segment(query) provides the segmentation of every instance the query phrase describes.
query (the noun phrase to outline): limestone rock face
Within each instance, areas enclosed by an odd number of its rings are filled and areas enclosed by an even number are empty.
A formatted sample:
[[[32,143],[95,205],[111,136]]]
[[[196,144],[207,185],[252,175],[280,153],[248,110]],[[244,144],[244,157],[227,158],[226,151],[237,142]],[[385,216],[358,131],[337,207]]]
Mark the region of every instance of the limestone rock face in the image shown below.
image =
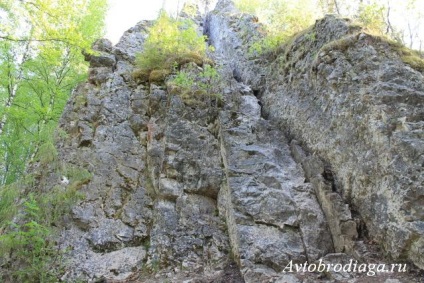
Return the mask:
[[[396,260],[424,269],[424,173],[424,150],[423,127],[424,79],[422,74],[404,63],[389,43],[364,33],[346,20],[328,16],[273,54],[258,56],[249,52],[249,46],[263,36],[261,26],[253,16],[238,13],[231,1],[223,0],[203,20],[198,13],[195,19],[217,51],[212,55],[221,74],[222,108],[212,99],[189,103],[163,85],[136,82],[133,78],[135,55],[141,51],[151,22],[143,21],[125,33],[116,47],[103,39],[96,43],[97,55],[86,56],[91,65],[89,81],[78,86],[67,105],[59,126],[65,135],[57,144],[60,161],[89,171],[93,177],[79,189],[85,196],[64,219],[65,226],[57,243],[65,251],[66,271],[61,280],[65,282],[178,282],[326,282],[333,280],[356,282],[367,275],[339,273],[284,273],[288,264],[323,261],[328,262]],[[42,182],[46,191],[61,180],[52,173]],[[415,282],[419,275],[395,275],[392,280]],[[390,258],[382,259],[370,243],[377,243]]]
[[[243,31],[257,28],[258,23],[248,23],[248,16],[234,16],[235,9],[231,1],[220,1],[220,10],[209,15],[208,34],[219,55],[233,69],[233,73],[241,74],[242,81],[252,87],[261,101],[263,116],[271,122],[279,125],[289,137],[298,140],[292,145],[293,157],[302,165],[307,179],[314,187],[320,204],[328,220],[336,251],[354,252],[354,241],[365,232],[376,241],[393,259],[410,261],[420,268],[424,268],[423,256],[424,240],[422,201],[424,192],[423,155],[424,150],[423,129],[424,81],[423,74],[404,63],[395,46],[384,40],[366,34],[347,20],[330,16],[318,21],[311,29],[296,37],[279,51],[259,59],[248,53],[248,47],[257,37],[254,31],[247,37]],[[353,214],[361,217],[355,220],[360,225],[355,225]],[[367,231],[354,231],[361,226]]]
[[[302,169],[293,159],[286,139],[281,131],[276,126],[262,118],[258,100],[252,93],[246,93],[244,85],[238,85],[239,91],[234,91],[227,96],[226,105],[220,114],[221,132],[221,152],[227,177],[220,191],[221,210],[225,213],[233,254],[239,263],[244,279],[248,282],[266,282],[275,280],[278,275],[291,260],[301,263],[308,260],[313,261],[326,254],[333,252],[333,244],[326,220],[317,200],[312,186],[306,183]]]
[[[155,86],[135,85],[130,75],[133,70],[134,50],[142,50],[143,32],[148,23],[142,22],[124,35],[119,44],[111,49],[109,55],[101,54],[102,57],[116,59],[116,70],[109,69],[108,78],[95,84],[91,82],[80,85],[67,106],[61,122],[61,128],[70,135],[59,145],[62,162],[73,163],[92,172],[93,179],[81,189],[86,195],[85,199],[74,208],[67,229],[62,232],[63,248],[70,248],[68,273],[62,279],[71,281],[80,278],[86,280],[110,279],[119,280],[131,278],[135,275],[150,277],[160,268],[161,273],[156,274],[156,281],[161,282],[170,275],[189,279],[195,272],[204,277],[217,277],[231,263],[229,259],[230,247],[224,219],[218,216],[217,197],[224,176],[217,137],[209,132],[208,127],[219,116],[216,109],[198,109],[195,113],[178,99],[170,99],[162,87]],[[92,65],[90,71],[103,67]],[[91,59],[98,63],[98,58]]]
[[[330,166],[334,179],[334,191],[357,212],[361,215],[370,236],[381,244],[384,249],[395,259],[411,260],[417,266],[424,268],[423,254],[424,240],[422,205],[424,194],[423,154],[424,150],[423,127],[424,79],[422,74],[404,63],[388,43],[360,32],[354,32],[347,22],[329,17],[316,23],[316,38],[314,42],[306,36],[298,38],[291,46],[288,58],[282,63],[283,57],[279,55],[269,68],[269,81],[279,82],[275,84],[268,83],[263,95],[264,112],[272,121],[278,121],[289,129],[291,135]],[[345,34],[339,35],[337,31],[345,29]],[[324,34],[331,34],[330,43]],[[310,53],[305,53],[302,48]]]

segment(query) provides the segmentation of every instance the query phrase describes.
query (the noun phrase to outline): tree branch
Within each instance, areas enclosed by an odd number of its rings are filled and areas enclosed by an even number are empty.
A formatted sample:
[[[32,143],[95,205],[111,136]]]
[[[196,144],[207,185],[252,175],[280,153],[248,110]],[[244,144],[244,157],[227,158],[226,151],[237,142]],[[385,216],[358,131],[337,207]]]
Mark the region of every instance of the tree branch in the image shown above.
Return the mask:
[[[4,36],[0,35],[0,40],[4,40],[16,42],[60,42],[68,44],[75,47],[82,48],[76,44],[72,43],[70,42],[72,41],[66,38],[53,38],[35,39],[16,38],[9,36]]]

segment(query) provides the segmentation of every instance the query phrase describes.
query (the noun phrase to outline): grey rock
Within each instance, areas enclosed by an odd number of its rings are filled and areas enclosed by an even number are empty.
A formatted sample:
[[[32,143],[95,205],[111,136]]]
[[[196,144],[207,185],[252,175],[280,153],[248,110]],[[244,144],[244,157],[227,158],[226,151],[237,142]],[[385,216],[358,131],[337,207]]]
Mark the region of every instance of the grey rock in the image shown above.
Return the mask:
[[[99,52],[86,58],[90,61],[89,81],[77,87],[66,106],[59,127],[68,135],[58,139],[58,165],[88,170],[92,177],[78,187],[84,198],[77,202],[61,228],[58,244],[64,251],[65,273],[62,280],[67,282],[92,280],[158,282],[320,282],[322,273],[286,274],[283,269],[290,263],[315,262],[322,259],[330,263],[346,262],[355,257],[364,260],[381,260],[371,243],[376,242],[395,260],[406,260],[424,269],[422,253],[424,243],[423,208],[424,190],[422,169],[424,148],[422,131],[424,80],[422,74],[402,62],[386,43],[362,32],[346,20],[328,16],[317,22],[310,32],[316,32],[316,40],[300,35],[285,49],[261,56],[248,53],[249,46],[262,37],[261,26],[253,16],[239,13],[231,1],[221,0],[204,21],[196,13],[195,22],[204,29],[216,51],[213,56],[220,71],[224,104],[220,107],[209,98],[190,104],[178,95],[171,95],[163,85],[137,84],[132,78],[136,56],[142,50],[151,22],[143,21],[126,32],[115,47],[105,40],[98,40],[93,48]],[[38,189],[47,191],[58,185],[64,188],[54,163],[49,165],[38,181]],[[358,274],[331,272],[325,275],[335,282],[362,282]]]
[[[385,283],[402,283],[402,281],[400,281],[397,279],[388,279],[383,282]]]
[[[309,153],[303,156],[292,144],[293,157],[302,165],[306,181],[311,182],[321,207],[329,224],[335,250],[354,254],[354,244],[358,237],[356,224],[349,209],[359,214],[370,236],[382,245],[385,251],[397,260],[408,260],[423,269],[422,253],[424,233],[416,225],[421,222],[420,213],[423,177],[422,170],[422,112],[424,80],[422,74],[401,61],[400,56],[387,42],[366,34],[348,20],[330,16],[318,21],[312,31],[317,37],[312,41],[307,35],[296,37],[286,50],[258,58],[246,56],[248,45],[258,37],[254,23],[246,23],[230,1],[220,1],[217,10],[208,17],[206,30],[220,60],[226,61],[224,71],[231,77],[248,84],[261,99],[263,117],[291,134]],[[258,168],[243,166],[243,168],[231,167],[231,174],[253,173]],[[332,180],[326,180],[326,166],[332,169]],[[252,31],[250,37],[243,34],[241,26]],[[238,135],[239,142],[246,142],[245,136]],[[231,128],[231,132],[239,134],[241,129]],[[266,76],[261,76],[264,70],[268,71]]]
[[[95,53],[94,54],[90,54],[83,52],[86,61],[90,62],[90,68],[97,68],[102,67],[111,69],[115,69],[116,61],[115,56],[111,53],[113,52],[112,48],[112,44],[109,40],[105,39],[99,39],[94,43],[92,47]]]
[[[82,274],[89,274],[89,279],[93,280],[98,279],[123,280],[131,276],[135,272],[134,268],[138,269],[142,267],[142,262],[146,255],[146,251],[141,247],[128,247],[114,252],[103,254],[94,254],[89,260],[85,261],[81,269]],[[67,280],[67,273],[61,280]]]
[[[152,23],[151,21],[141,21],[135,26],[126,31],[119,41],[113,49],[113,51],[116,56],[118,60],[125,61],[129,61],[130,63],[134,63],[135,59],[137,53],[141,52],[143,41],[147,38],[148,30]]]
[[[299,283],[303,281],[301,281],[293,275],[284,275],[280,277],[274,282],[277,283]]]
[[[324,272],[329,280],[336,280],[340,281],[350,279],[354,277],[354,272],[351,271],[354,270],[354,264],[360,265],[355,259],[343,253],[337,253],[333,254],[328,254],[322,258],[316,263],[318,267],[320,263],[331,268],[326,268]]]
[[[94,68],[89,71],[89,82],[93,84],[98,86],[102,84],[103,83],[107,82],[108,79],[111,78],[111,72],[109,67],[97,66],[99,67]]]

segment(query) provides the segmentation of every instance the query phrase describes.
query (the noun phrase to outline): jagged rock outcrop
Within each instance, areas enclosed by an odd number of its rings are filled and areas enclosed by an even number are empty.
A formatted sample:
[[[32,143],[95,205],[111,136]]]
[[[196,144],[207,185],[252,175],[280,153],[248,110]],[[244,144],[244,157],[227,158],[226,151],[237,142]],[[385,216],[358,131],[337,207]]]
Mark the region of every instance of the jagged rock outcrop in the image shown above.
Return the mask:
[[[315,24],[315,42],[306,36],[298,38],[287,50],[287,55],[279,56],[270,66],[269,80],[279,80],[279,85],[269,83],[263,95],[264,111],[271,120],[277,120],[288,127],[291,135],[302,142],[308,149],[331,166],[335,185],[333,190],[361,216],[371,237],[382,245],[385,251],[395,259],[411,260],[417,267],[424,268],[423,250],[424,246],[424,232],[422,207],[424,194],[424,155],[423,125],[424,87],[423,75],[403,62],[398,54],[388,42],[358,31],[344,21],[327,18]],[[315,57],[305,52],[302,48],[316,51]],[[335,30],[327,36],[319,30]],[[323,175],[324,165],[314,174]]]
[[[143,21],[125,33],[116,47],[103,39],[94,46],[100,53],[87,56],[91,66],[89,81],[76,89],[66,107],[59,126],[67,134],[58,143],[59,161],[87,169],[93,176],[80,190],[85,196],[65,219],[65,227],[58,242],[66,252],[66,270],[62,281],[116,282],[304,282],[360,280],[361,274],[313,273],[286,274],[282,271],[290,261],[297,263],[314,262],[321,258],[328,262],[379,259],[365,240],[377,241],[392,259],[406,261],[424,269],[423,184],[423,120],[424,80],[422,74],[405,64],[388,43],[366,34],[346,20],[328,16],[277,52],[268,56],[256,57],[248,52],[249,45],[262,36],[260,25],[253,16],[237,13],[231,1],[222,0],[206,18],[203,27],[216,51],[213,56],[222,76],[223,107],[207,100],[197,104],[188,104],[178,95],[171,94],[165,85],[135,82],[133,77],[135,53],[141,51],[151,22]],[[48,190],[61,180],[52,171],[43,182]],[[397,279],[412,283],[419,275],[400,274]]]
[[[413,259],[417,265],[423,267],[422,256],[423,241],[422,216],[419,208],[423,193],[423,118],[424,88],[422,74],[401,61],[401,57],[389,42],[362,32],[359,27],[331,16],[317,22],[313,28],[298,36],[270,61],[265,78],[257,84],[258,75],[249,65],[253,61],[246,58],[246,52],[233,52],[241,44],[230,40],[219,40],[230,38],[221,31],[226,30],[231,34],[232,21],[218,13],[210,18],[212,45],[216,40],[223,46],[222,53],[225,59],[239,57],[233,61],[239,73],[244,73],[244,80],[260,92],[264,115],[269,119],[279,123],[295,138],[332,168],[335,185],[333,189],[363,217],[371,235],[383,243],[395,258],[404,257]],[[324,163],[307,177],[312,179],[325,173]],[[238,36],[239,41],[243,40],[243,35]]]
[[[422,73],[405,64],[395,46],[386,40],[366,34],[357,26],[344,19],[328,16],[281,48],[262,62],[248,54],[248,46],[256,39],[254,31],[247,36],[244,31],[255,28],[258,24],[249,22],[250,16],[234,16],[234,5],[229,1],[221,1],[219,11],[209,14],[207,30],[210,40],[223,60],[233,68],[233,73],[241,74],[242,81],[251,86],[261,100],[263,116],[282,127],[289,137],[297,139],[309,153],[305,153],[296,141],[292,142],[293,156],[302,165],[308,180],[314,186],[320,203],[329,223],[336,251],[344,251],[355,255],[354,241],[358,236],[356,228],[362,227],[360,234],[368,233],[394,259],[411,261],[418,267],[423,268],[424,231],[421,212],[423,193],[423,127],[424,82]],[[347,204],[355,215],[362,217],[355,223]]]

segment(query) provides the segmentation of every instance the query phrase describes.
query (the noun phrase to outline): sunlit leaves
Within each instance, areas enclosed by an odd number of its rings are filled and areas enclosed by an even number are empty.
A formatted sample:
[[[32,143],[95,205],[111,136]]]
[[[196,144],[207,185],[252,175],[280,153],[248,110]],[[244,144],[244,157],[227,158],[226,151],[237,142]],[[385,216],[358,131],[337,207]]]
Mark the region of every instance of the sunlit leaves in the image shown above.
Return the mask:
[[[157,69],[165,69],[169,67],[169,59],[175,56],[180,56],[186,54],[197,54],[202,57],[205,56],[206,50],[205,37],[198,34],[194,25],[190,20],[177,20],[170,17],[164,12],[162,12],[154,25],[150,28],[149,35],[144,45],[144,48],[137,58],[137,65],[142,69],[148,70]]]
[[[387,8],[382,5],[375,3],[367,5],[361,4],[360,7],[359,12],[357,16],[358,20],[369,30],[378,34],[384,34],[386,27],[385,17]]]
[[[257,15],[259,19],[266,27],[268,36],[264,39],[253,44],[250,50],[251,53],[263,53],[274,49],[294,34],[299,32],[305,29],[313,23],[319,13],[318,8],[313,0],[302,0],[298,1],[284,0],[273,0],[269,1],[265,0],[256,0],[252,1],[244,0],[236,0],[236,4],[242,11],[246,11]]]
[[[65,0],[3,0],[0,4],[0,159],[0,184],[8,183],[20,176],[40,145],[51,137],[71,90],[80,82],[86,78],[87,66],[81,53],[82,48],[89,51],[93,41],[101,36],[103,32],[105,12],[107,7],[107,0],[77,0],[73,1]]]

